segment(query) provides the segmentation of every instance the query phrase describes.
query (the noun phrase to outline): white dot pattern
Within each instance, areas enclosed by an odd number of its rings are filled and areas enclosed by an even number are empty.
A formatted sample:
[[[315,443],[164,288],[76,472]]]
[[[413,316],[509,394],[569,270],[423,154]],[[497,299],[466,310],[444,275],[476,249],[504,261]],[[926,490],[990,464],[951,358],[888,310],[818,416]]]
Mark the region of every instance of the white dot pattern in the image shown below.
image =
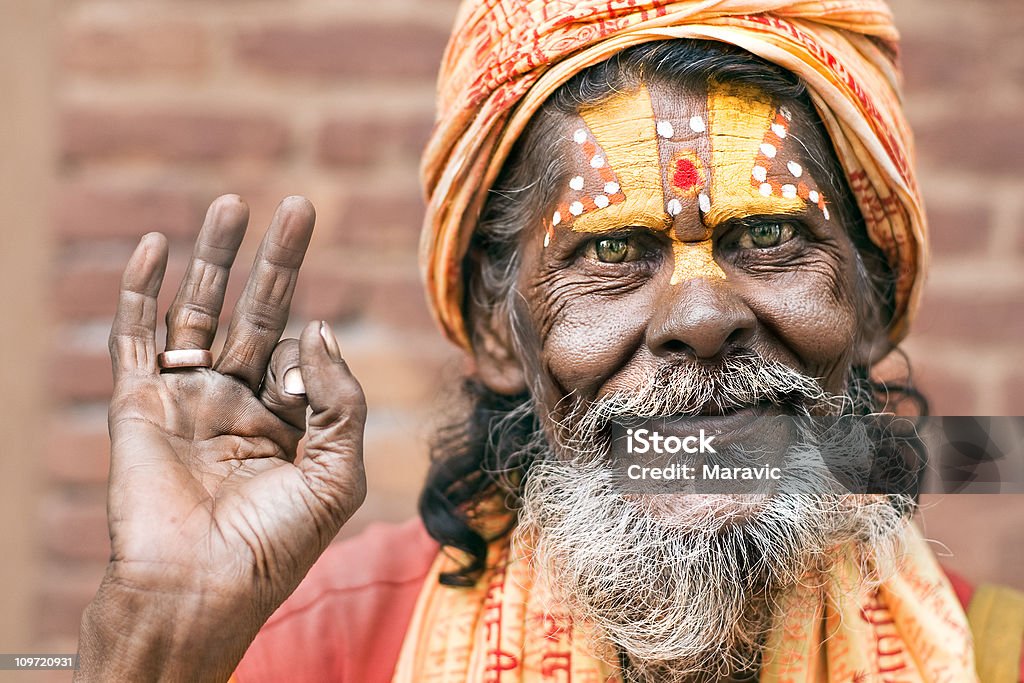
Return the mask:
[[[700,210],[705,213],[709,212],[711,208],[711,203],[710,198],[706,193],[701,193],[698,198]]]

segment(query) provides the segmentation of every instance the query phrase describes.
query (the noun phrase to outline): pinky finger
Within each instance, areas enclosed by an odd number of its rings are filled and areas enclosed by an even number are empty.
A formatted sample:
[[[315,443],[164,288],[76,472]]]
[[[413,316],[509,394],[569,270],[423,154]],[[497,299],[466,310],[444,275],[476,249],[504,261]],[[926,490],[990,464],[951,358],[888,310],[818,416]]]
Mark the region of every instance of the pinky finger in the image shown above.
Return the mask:
[[[157,317],[157,298],[166,269],[168,249],[166,237],[159,233],[148,233],[142,238],[129,260],[121,280],[118,304],[110,334],[109,345],[115,384],[122,376],[136,374],[151,374],[156,372],[155,332]]]

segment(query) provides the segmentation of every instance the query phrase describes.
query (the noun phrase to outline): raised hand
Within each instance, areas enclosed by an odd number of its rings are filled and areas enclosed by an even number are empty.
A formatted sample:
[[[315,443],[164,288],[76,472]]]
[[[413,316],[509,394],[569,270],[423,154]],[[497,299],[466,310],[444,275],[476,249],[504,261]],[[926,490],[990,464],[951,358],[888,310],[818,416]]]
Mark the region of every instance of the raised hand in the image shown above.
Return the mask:
[[[109,418],[112,453],[107,505],[112,551],[104,582],[83,617],[79,680],[226,680],[263,622],[292,591],[366,495],[361,446],[366,409],[362,390],[346,365],[330,327],[318,321],[305,326],[300,338],[278,341],[285,326],[296,278],[313,230],[314,209],[304,198],[288,198],[281,203],[263,240],[241,298],[236,305],[221,354],[212,367],[159,368],[156,340],[157,300],[167,260],[167,241],[156,232],[143,237],[126,267],[109,343],[115,380]],[[167,314],[167,350],[210,349],[215,337],[229,272],[248,223],[248,208],[237,196],[227,195],[212,203],[181,287]],[[307,406],[311,409],[303,458],[296,463],[297,444],[306,432]]]

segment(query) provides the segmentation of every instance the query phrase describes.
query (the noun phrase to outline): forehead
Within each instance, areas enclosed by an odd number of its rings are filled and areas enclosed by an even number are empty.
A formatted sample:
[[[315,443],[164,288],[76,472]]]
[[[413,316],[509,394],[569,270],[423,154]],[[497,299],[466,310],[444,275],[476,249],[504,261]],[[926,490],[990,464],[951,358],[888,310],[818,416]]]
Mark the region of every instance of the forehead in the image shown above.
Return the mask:
[[[695,217],[710,230],[730,220],[755,215],[796,215],[816,208],[821,219],[830,220],[827,198],[809,169],[811,154],[819,153],[823,143],[810,125],[801,121],[794,104],[776,100],[755,85],[713,84],[700,89],[640,82],[634,89],[619,92],[558,122],[557,130],[569,168],[569,181],[560,193],[560,203],[548,217],[549,232],[560,225],[584,232],[597,232],[627,225],[640,225],[656,230],[667,229],[681,218]]]

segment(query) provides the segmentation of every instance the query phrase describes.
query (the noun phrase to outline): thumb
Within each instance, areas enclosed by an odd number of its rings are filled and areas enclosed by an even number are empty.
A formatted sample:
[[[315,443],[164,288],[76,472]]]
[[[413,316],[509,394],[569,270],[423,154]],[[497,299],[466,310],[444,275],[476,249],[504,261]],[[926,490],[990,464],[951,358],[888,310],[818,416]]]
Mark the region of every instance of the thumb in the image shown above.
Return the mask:
[[[340,526],[355,512],[365,498],[366,488],[363,461],[363,435],[366,418],[366,403],[362,388],[342,357],[339,345],[329,325],[321,321],[310,323],[304,328],[299,341],[300,367],[311,412],[308,424],[308,437],[303,456],[298,466],[305,482],[314,499]]]

